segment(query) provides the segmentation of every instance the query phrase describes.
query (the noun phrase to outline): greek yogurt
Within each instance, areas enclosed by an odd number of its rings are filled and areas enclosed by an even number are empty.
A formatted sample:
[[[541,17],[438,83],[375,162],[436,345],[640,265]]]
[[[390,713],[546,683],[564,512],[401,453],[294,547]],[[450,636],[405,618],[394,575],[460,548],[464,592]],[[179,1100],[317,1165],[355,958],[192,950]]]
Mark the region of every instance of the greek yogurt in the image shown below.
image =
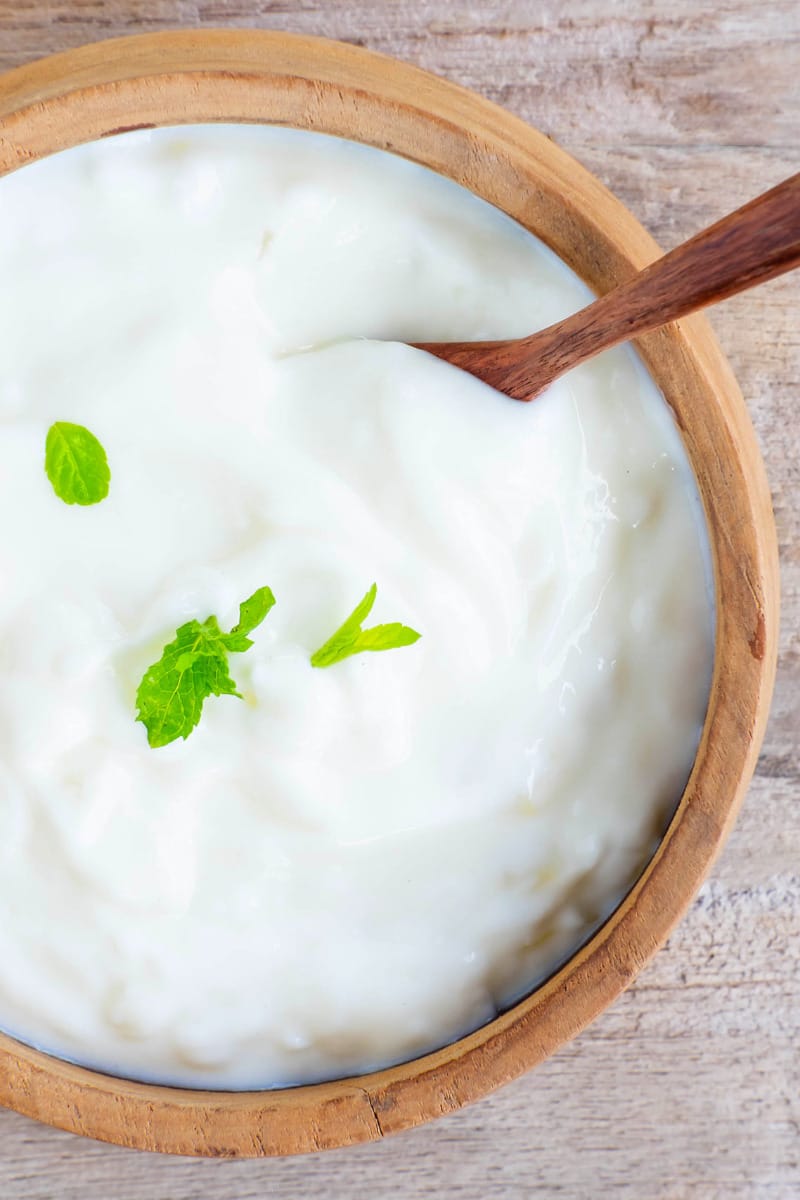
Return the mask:
[[[530,406],[517,403],[399,341],[514,337],[547,325],[586,303],[588,289],[534,237],[454,184],[389,155],[320,136],[262,128],[203,127],[130,134],[62,153],[0,180],[0,1028],[60,1056],[130,1077],[212,1088],[266,1087],[341,1076],[414,1056],[479,1026],[551,973],[615,907],[653,851],[687,779],[705,714],[712,662],[713,600],[704,525],[690,470],[668,407],[632,350],[622,347],[573,372]],[[182,622],[214,614],[230,629],[242,599],[267,584],[278,600],[247,652],[230,660],[242,697],[211,698],[190,738],[153,750],[134,714],[137,683]],[[106,447],[112,474],[108,499],[83,510],[60,502],[43,472],[45,435],[57,419],[87,425]],[[375,580],[379,590],[371,621],[401,621],[422,633],[417,644],[313,669],[309,660]]]

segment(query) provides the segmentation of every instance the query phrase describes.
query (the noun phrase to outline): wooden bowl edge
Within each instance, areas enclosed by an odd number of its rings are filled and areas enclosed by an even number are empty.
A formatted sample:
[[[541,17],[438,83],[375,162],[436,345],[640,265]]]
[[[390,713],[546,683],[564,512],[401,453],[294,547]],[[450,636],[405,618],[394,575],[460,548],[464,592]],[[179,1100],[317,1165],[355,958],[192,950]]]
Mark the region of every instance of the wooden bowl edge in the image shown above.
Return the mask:
[[[717,582],[743,628],[721,625],[715,674],[716,709],[711,708],[697,762],[675,817],[654,859],[616,912],[588,944],[531,997],[473,1034],[429,1056],[358,1079],[264,1093],[212,1093],[163,1088],[119,1080],[48,1057],[0,1034],[0,1102],[65,1129],[130,1146],[181,1154],[248,1155],[298,1153],[376,1138],[454,1109],[522,1072],[579,1030],[617,995],[664,940],[689,903],[726,837],[752,773],[766,720],[777,655],[777,546],[764,468],[738,387],[705,319],[696,316],[644,339],[638,345],[660,382],[665,379],[665,364],[708,405],[718,438],[714,448],[732,472],[730,529],[722,519],[721,500],[706,487],[703,496],[714,547]],[[171,104],[176,118],[267,120],[319,129],[370,142],[429,165],[505,208],[545,240],[599,290],[605,290],[658,255],[658,246],[602,184],[536,131],[470,92],[389,58],[341,44],[283,34],[228,30],[119,38],[21,67],[0,80],[0,170],[7,170],[75,140],[90,140],[123,128],[135,98],[137,119]],[[698,439],[688,408],[666,388],[694,465],[707,445]],[[725,690],[733,673],[725,657],[729,650],[742,675],[736,696]],[[711,786],[718,776],[728,782],[722,801]],[[730,743],[717,744],[712,735],[719,723]],[[354,113],[369,117],[353,131]]]

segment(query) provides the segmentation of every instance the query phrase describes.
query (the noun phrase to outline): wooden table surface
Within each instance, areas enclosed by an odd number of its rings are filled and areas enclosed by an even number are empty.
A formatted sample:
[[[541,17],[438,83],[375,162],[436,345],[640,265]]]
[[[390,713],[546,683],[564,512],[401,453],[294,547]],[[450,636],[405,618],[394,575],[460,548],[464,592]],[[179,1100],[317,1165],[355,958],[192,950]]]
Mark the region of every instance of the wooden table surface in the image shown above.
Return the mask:
[[[583,1035],[534,1072],[469,1109],[381,1144],[294,1160],[223,1162],[163,1158],[109,1147],[53,1131],[9,1112],[0,1111],[0,1197],[121,1200],[324,1196],[336,1200],[441,1196],[477,1200],[533,1196],[691,1200],[800,1197],[800,499],[800,272],[721,306],[712,319],[750,405],[771,480],[782,557],[783,628],[776,694],[759,768],[735,832],[689,915],[635,985]],[[255,0],[0,0],[0,70],[54,51],[114,35],[185,26],[255,26],[329,35],[393,54],[480,91],[551,135],[614,190],[666,248],[800,168],[800,3],[796,0],[673,0],[669,6],[642,0],[553,0],[470,3],[465,0],[301,0],[297,4]]]

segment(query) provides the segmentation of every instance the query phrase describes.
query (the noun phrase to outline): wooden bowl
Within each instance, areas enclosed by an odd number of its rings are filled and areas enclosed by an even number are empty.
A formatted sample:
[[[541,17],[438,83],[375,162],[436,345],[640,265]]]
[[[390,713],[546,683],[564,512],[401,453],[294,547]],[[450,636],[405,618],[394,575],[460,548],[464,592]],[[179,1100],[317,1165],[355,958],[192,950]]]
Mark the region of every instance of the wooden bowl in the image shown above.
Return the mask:
[[[127,1146],[178,1153],[220,1156],[293,1154],[376,1139],[457,1108],[532,1067],[578,1031],[617,996],[659,946],[689,904],[729,830],[753,770],[765,725],[775,668],[778,615],[777,549],[767,481],[741,394],[704,318],[693,317],[641,339],[637,346],[676,415],[703,499],[713,555],[717,597],[716,655],[709,708],[694,768],[674,818],[653,860],[615,914],[561,970],[526,999],[468,1037],[419,1059],[359,1078],[269,1092],[213,1093],[139,1084],[75,1067],[0,1035],[0,1103],[56,1126]],[[274,123],[348,137],[405,156],[451,178],[508,213],[551,246],[596,292],[603,293],[658,256],[658,247],[623,206],[597,180],[543,136],[487,101],[411,67],[343,44],[266,32],[216,31],[160,34],[106,41],[13,71],[0,80],[0,174],[74,144],[141,127],[211,121]]]

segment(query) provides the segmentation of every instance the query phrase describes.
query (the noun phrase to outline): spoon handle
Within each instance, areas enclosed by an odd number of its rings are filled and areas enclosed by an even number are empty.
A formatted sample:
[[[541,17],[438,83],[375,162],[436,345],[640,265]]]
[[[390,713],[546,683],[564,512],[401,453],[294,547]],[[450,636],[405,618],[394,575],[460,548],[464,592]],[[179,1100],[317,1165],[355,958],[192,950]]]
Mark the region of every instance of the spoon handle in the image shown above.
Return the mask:
[[[572,316],[529,337],[507,342],[452,343],[450,353],[446,343],[421,346],[472,373],[516,399],[529,400],[568,370],[620,342],[649,331],[800,265],[800,174],[797,174],[740,208],[651,264],[637,275]]]

